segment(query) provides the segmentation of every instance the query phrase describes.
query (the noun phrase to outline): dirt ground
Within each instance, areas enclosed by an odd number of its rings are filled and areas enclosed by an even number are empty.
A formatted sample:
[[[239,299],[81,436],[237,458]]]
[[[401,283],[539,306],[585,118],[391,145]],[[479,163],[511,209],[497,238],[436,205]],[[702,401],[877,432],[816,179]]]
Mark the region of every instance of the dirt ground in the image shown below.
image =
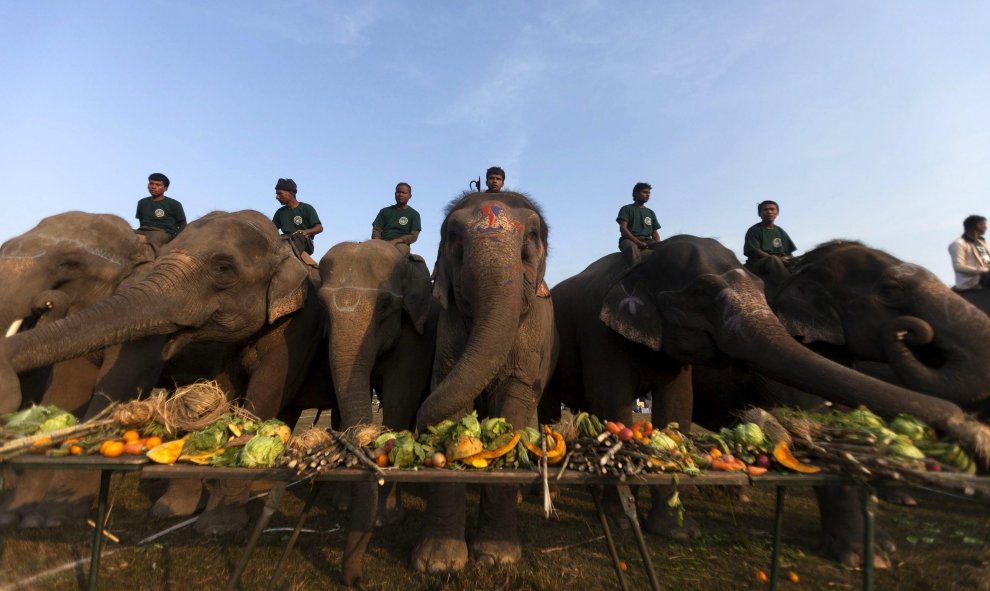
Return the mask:
[[[411,571],[408,559],[424,517],[423,488],[411,487],[405,496],[406,520],[376,534],[365,560],[365,589],[466,589],[593,589],[618,588],[589,494],[582,489],[566,489],[556,503],[557,516],[545,521],[540,497],[528,494],[520,510],[524,555],[519,565],[497,568],[473,566],[458,574],[426,575]],[[212,539],[201,538],[188,526],[145,544],[138,542],[182,520],[154,521],[146,517],[150,499],[162,485],[131,474],[114,476],[109,530],[120,537],[120,543],[108,542],[104,549],[99,588],[104,589],[154,590],[223,589],[241,552],[247,533]],[[939,589],[990,590],[990,507],[971,501],[920,491],[915,509],[883,504],[878,522],[898,544],[894,567],[876,574],[876,589],[920,590]],[[757,579],[759,569],[769,572],[774,496],[771,490],[753,490],[753,503],[742,504],[721,491],[684,487],[683,496],[689,512],[703,525],[704,537],[688,543],[675,543],[648,536],[652,557],[664,588],[693,590],[769,588]],[[0,591],[18,589],[73,590],[85,588],[92,531],[82,523],[53,530],[0,529]],[[787,498],[782,572],[795,571],[800,582],[781,581],[780,589],[861,589],[861,571],[841,567],[817,554],[817,513],[810,490],[791,488]],[[329,508],[329,492],[324,492],[306,525],[299,547],[290,555],[278,589],[342,588],[339,569],[345,515]],[[304,483],[287,493],[270,527],[276,530],[264,534],[239,588],[247,590],[264,589],[288,538],[291,525],[301,509],[308,485]],[[632,590],[650,587],[631,533],[619,532],[620,554],[626,562]],[[469,524],[477,512],[477,489],[469,489]],[[251,504],[252,517],[260,513],[261,499]],[[60,567],[64,569],[42,577],[37,575]]]

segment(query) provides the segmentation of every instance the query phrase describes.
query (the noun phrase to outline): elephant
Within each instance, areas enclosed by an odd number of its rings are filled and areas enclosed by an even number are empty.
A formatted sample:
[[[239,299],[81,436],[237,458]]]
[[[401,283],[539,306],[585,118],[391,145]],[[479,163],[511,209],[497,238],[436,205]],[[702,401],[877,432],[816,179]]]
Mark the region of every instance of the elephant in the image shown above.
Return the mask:
[[[390,243],[380,240],[370,240],[362,243],[346,242],[334,245],[319,262],[320,282],[318,297],[327,316],[329,360],[341,428],[372,423],[371,388],[375,388],[381,399],[384,425],[395,430],[412,428],[418,405],[429,391],[439,307],[433,301],[430,273],[422,257],[403,253]],[[343,558],[343,578],[348,585],[356,584],[361,578],[361,558],[371,536],[379,490],[374,483],[352,484],[351,519]],[[394,522],[401,518],[401,502],[394,484],[382,498],[382,506],[378,513],[383,521]]]
[[[126,282],[134,280],[150,267],[154,254],[144,239],[136,234],[125,220],[113,215],[71,211],[45,218],[34,228],[5,242],[0,248],[0,269],[5,279],[0,291],[0,323],[10,334],[45,325],[108,297]],[[19,377],[26,402],[53,404],[80,415],[97,413],[105,404],[103,397],[90,404],[94,390],[110,397],[130,396],[150,390],[161,370],[162,362],[154,356],[162,341],[155,337],[123,346],[117,346],[22,373]],[[0,524],[19,523],[23,528],[45,524],[58,525],[69,511],[67,505],[76,499],[87,509],[86,494],[75,486],[85,479],[84,473],[71,472],[31,471],[21,477],[0,508]],[[16,409],[18,402],[11,398],[0,402],[0,413]],[[58,501],[42,500],[47,490],[56,490]]]
[[[766,284],[767,301],[787,330],[809,348],[833,360],[916,391],[948,400],[982,417],[990,416],[990,349],[984,345],[990,340],[990,319],[923,268],[854,241],[836,240],[821,245],[799,258],[791,275],[774,286]],[[734,367],[723,369],[698,368],[694,373],[695,397],[704,399],[702,421],[715,419],[756,400],[773,400],[783,394],[787,403],[795,403],[803,397],[744,369]]]
[[[480,416],[501,416],[517,428],[529,424],[553,366],[555,346],[553,310],[545,280],[548,228],[541,211],[531,199],[519,193],[464,193],[447,206],[434,273],[433,294],[441,306],[430,393],[417,412],[417,428],[422,432],[426,426],[448,418],[459,418],[476,407]],[[430,485],[426,524],[412,556],[413,567],[420,571],[448,571],[463,568],[469,556],[465,535],[465,485]],[[485,486],[482,490],[477,534],[471,540],[470,557],[481,563],[510,563],[519,559],[521,552],[516,530],[515,487]]]
[[[85,355],[111,346],[154,336],[166,338],[161,357],[169,360],[186,345],[215,342],[227,344],[223,371],[216,377],[230,397],[243,398],[249,409],[263,418],[274,417],[290,397],[302,389],[313,357],[324,336],[323,314],[316,296],[316,276],[311,277],[309,268],[295,256],[289,244],[280,239],[272,222],[258,211],[214,212],[191,223],[164,248],[145,276],[122,287],[113,295],[64,318],[0,341],[0,406],[16,407],[22,399],[16,373]],[[238,529],[248,521],[244,505],[248,489],[225,483],[208,483],[212,493],[205,512],[196,521],[199,532],[221,533]],[[186,505],[189,501],[177,495],[158,499],[158,514],[167,514],[170,504]]]
[[[782,383],[851,406],[862,404],[887,417],[903,412],[911,413],[944,432],[953,433],[985,456],[990,428],[966,416],[956,404],[883,382],[833,362],[797,343],[772,312],[764,296],[762,281],[743,268],[734,255],[715,240],[683,235],[667,239],[637,266],[628,269],[620,253],[605,256],[552,289],[559,342],[559,359],[539,409],[542,422],[560,413],[560,402],[573,409],[585,409],[610,420],[630,421],[634,399],[652,391],[654,420],[658,425],[674,421],[686,426],[692,421],[694,404],[691,377],[693,365],[722,365],[731,360]],[[644,522],[650,532],[679,534],[659,489],[654,489],[652,508]],[[839,518],[823,510],[835,523]]]

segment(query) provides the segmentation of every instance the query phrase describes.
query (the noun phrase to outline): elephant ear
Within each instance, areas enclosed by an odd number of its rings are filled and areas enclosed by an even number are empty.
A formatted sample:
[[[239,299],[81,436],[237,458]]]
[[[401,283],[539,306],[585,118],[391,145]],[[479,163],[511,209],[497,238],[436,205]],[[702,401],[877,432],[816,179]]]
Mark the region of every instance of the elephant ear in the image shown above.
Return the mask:
[[[268,321],[270,325],[280,318],[301,309],[305,303],[306,291],[309,274],[306,265],[295,256],[289,255],[282,259],[277,268],[268,287]]]
[[[845,345],[845,339],[841,318],[824,283],[810,274],[796,274],[783,283],[773,299],[773,308],[782,324],[792,336],[799,337],[806,344],[821,342],[836,345]]]
[[[613,284],[605,296],[600,313],[600,319],[613,330],[629,340],[646,346],[655,351],[660,351],[662,344],[662,321],[659,311],[642,282],[636,280],[636,274],[630,274]]]
[[[412,320],[414,327],[419,334],[423,334],[429,313],[431,290],[430,274],[424,259],[419,255],[410,254],[406,262],[403,280],[403,308]]]

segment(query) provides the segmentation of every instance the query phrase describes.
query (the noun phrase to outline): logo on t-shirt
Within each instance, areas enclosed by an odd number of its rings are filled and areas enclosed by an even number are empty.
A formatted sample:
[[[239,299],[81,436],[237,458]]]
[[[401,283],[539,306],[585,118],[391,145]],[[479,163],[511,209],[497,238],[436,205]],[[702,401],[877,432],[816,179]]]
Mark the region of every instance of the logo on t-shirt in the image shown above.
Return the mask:
[[[403,216],[398,219],[398,224],[402,226],[404,226],[408,224],[408,218],[404,216]]]
[[[293,223],[297,226],[302,226],[303,222],[303,218],[299,215],[293,217]]]
[[[772,245],[774,249],[783,247],[782,246],[782,239],[779,237],[774,237],[772,241]]]
[[[644,224],[647,226],[651,226],[652,224],[652,218],[648,216],[644,217]]]
[[[159,208],[154,211],[155,218],[164,218],[165,216],[165,212],[163,209]]]

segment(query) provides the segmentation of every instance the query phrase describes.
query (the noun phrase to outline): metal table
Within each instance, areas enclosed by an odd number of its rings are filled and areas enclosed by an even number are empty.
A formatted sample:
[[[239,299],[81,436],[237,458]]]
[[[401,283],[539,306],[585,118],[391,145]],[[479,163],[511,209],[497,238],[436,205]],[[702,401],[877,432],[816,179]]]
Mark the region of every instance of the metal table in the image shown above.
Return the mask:
[[[98,455],[88,456],[50,457],[43,455],[26,454],[0,462],[0,467],[5,466],[21,467],[31,469],[79,469],[100,471],[100,487],[98,497],[98,508],[93,537],[87,590],[94,591],[97,583],[107,509],[107,502],[111,476],[115,472],[129,472],[138,471],[150,461],[144,456],[125,456],[114,458],[108,458]]]

